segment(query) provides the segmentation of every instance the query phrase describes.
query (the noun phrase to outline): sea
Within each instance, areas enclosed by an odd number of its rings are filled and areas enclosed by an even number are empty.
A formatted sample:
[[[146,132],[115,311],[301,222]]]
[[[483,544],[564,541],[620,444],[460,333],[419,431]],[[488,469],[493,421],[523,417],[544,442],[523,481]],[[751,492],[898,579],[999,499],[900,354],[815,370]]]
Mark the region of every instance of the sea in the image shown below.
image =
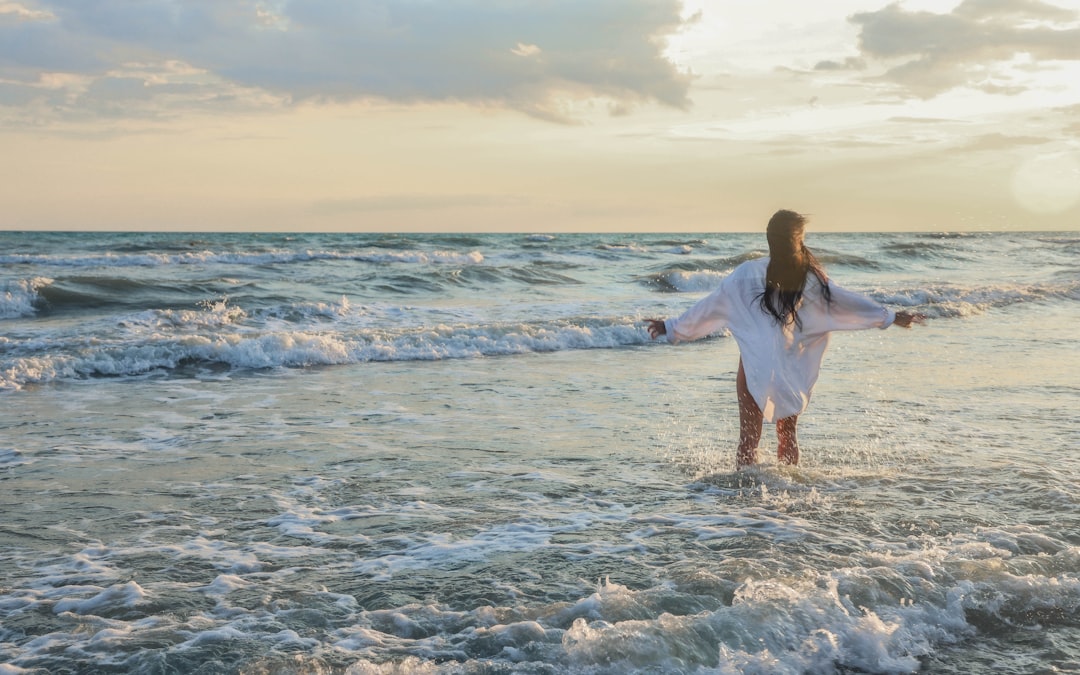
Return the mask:
[[[1021,674],[1080,672],[1080,234],[1074,232],[814,233],[806,239],[836,284],[928,318],[920,327],[834,333],[810,407],[800,418],[801,464],[776,463],[775,430],[766,425],[756,466],[736,471],[738,346],[724,334],[677,346],[649,339],[644,321],[681,314],[740,263],[767,254],[764,233],[538,234],[313,234],[0,232],[0,675],[110,673],[579,675],[872,673]]]

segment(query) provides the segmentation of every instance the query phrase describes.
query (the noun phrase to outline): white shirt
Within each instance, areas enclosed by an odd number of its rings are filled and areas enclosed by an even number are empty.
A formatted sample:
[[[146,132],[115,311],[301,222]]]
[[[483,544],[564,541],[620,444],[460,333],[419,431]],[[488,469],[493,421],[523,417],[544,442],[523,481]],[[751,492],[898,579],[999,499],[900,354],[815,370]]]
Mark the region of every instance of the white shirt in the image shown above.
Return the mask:
[[[813,273],[809,272],[798,310],[801,328],[790,322],[783,327],[759,305],[765,289],[766,269],[769,261],[767,257],[743,263],[722,281],[719,287],[676,319],[666,319],[665,324],[668,341],[674,344],[695,340],[728,329],[738,344],[749,391],[768,422],[802,413],[808,405],[813,387],[817,380],[831,331],[886,328],[894,322],[895,313],[868,297],[842,288],[830,281],[831,302],[826,302],[822,294],[822,285]]]

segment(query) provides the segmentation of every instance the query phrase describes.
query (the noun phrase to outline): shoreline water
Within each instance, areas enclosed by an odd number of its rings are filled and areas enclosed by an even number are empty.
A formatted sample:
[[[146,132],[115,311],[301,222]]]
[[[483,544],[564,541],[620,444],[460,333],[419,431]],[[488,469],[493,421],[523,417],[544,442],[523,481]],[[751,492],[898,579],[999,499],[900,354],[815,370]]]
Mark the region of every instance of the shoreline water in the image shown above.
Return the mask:
[[[643,339],[642,317],[685,307],[753,245],[665,236],[612,238],[552,252],[552,242],[473,237],[446,263],[411,255],[410,261],[336,260],[152,266],[33,269],[8,265],[6,282],[45,272],[64,293],[83,293],[68,304],[34,290],[31,314],[4,319],[0,359],[73,358],[112,350],[96,371],[29,382],[0,393],[0,481],[5,522],[0,531],[0,659],[7,672],[595,673],[1064,672],[1080,669],[1080,429],[1072,412],[1080,401],[1080,365],[1069,355],[1077,319],[1076,272],[1068,253],[1045,252],[1019,235],[927,243],[917,237],[830,237],[818,248],[846,252],[828,267],[843,284],[933,312],[927,327],[836,336],[802,427],[803,463],[797,468],[777,467],[767,431],[756,469],[734,473],[736,349],[728,337],[673,348]],[[382,350],[412,348],[426,358],[327,360],[331,345],[377,344]],[[178,348],[176,364],[134,358]],[[290,361],[303,347],[318,358]]]

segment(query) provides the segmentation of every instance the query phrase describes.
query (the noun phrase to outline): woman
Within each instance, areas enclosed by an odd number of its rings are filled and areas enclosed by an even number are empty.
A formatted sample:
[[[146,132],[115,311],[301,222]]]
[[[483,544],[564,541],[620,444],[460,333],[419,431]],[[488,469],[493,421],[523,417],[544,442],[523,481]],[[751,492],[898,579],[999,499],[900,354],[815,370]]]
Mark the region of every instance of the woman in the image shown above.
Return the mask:
[[[796,465],[800,456],[796,434],[797,417],[807,408],[831,331],[884,328],[894,324],[907,328],[926,319],[923,315],[891,310],[865,296],[848,291],[829,281],[825,271],[804,244],[806,216],[782,209],[769,220],[767,231],[769,257],[743,263],[722,281],[719,287],[676,319],[646,321],[651,338],[666,336],[671,344],[698,339],[727,328],[739,345],[740,360],[736,382],[740,413],[740,439],[736,458],[739,469],[754,463],[764,420],[776,423],[779,463]]]

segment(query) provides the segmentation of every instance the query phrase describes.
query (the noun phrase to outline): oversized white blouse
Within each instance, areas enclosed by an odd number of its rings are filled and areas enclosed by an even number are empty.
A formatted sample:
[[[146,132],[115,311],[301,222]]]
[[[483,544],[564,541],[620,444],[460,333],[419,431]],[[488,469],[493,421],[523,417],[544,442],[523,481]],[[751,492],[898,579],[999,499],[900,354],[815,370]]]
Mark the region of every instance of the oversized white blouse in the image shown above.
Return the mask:
[[[802,413],[808,405],[832,331],[885,328],[893,323],[896,313],[868,297],[845,289],[830,281],[831,303],[823,298],[821,282],[809,272],[798,311],[801,327],[792,324],[782,326],[759,305],[765,289],[766,269],[769,261],[767,257],[742,263],[724,279],[718,288],[691,307],[679,317],[665,320],[667,340],[673,344],[696,340],[727,329],[738,344],[749,391],[768,422]]]

